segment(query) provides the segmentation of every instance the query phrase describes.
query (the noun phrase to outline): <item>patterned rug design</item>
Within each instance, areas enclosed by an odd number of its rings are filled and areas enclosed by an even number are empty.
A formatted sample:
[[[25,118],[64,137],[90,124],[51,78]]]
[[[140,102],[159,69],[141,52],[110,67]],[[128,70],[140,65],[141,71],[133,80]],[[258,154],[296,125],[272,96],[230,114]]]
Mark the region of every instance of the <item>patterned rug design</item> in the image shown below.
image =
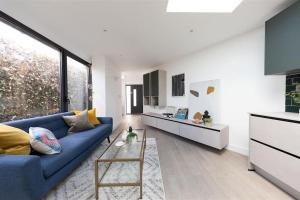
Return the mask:
[[[72,174],[53,190],[49,193],[45,200],[88,200],[95,199],[94,172],[94,162],[97,157],[107,148],[108,144],[106,141],[95,150],[93,154],[76,169]],[[165,200],[165,196],[163,183],[160,166],[156,142],[155,138],[147,138],[145,154],[144,168],[143,175],[143,200]],[[134,200],[139,199],[139,187],[116,187],[112,188],[101,188],[99,191],[99,195],[100,200]],[[128,176],[133,175],[131,176],[136,176],[136,173],[127,172]],[[132,172],[137,171],[136,169],[131,169]],[[125,167],[123,166],[116,166],[119,167]]]

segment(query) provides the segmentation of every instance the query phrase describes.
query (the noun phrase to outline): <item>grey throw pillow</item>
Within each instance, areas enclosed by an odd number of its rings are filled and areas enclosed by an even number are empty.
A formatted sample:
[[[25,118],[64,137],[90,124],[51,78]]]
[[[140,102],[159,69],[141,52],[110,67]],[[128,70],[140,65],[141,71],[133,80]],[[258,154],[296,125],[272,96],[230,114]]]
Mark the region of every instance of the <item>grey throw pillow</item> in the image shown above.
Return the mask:
[[[63,116],[64,121],[70,126],[68,132],[73,133],[82,131],[94,128],[94,125],[89,122],[88,117],[88,111],[86,110],[82,112],[81,111],[80,115],[76,116],[77,115],[69,116]]]

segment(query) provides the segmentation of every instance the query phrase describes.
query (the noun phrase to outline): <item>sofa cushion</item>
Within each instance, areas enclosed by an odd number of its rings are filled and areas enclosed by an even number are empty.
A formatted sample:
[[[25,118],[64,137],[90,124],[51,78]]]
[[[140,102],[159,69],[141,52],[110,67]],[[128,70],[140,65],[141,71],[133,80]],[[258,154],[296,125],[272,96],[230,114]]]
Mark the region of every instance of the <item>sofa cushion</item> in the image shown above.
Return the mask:
[[[94,125],[89,122],[88,115],[88,111],[86,110],[77,115],[69,116],[63,116],[64,121],[71,127],[68,130],[69,133],[73,133],[80,132],[90,129],[94,128]]]
[[[49,130],[44,128],[38,127],[30,127],[29,131],[30,139],[30,143],[32,148],[36,151],[40,153],[47,154],[55,154],[60,153],[62,149],[61,146],[56,138],[53,133]]]
[[[67,135],[68,128],[69,128],[62,118],[62,116],[74,115],[74,113],[72,112],[68,112],[66,113],[61,113],[47,116],[31,118],[29,119],[18,120],[4,123],[4,124],[18,128],[24,130],[25,132],[29,132],[29,128],[32,127],[40,127],[45,128],[51,131],[58,139],[63,137]]]
[[[27,133],[20,129],[10,126],[2,124],[0,124],[0,150],[2,149],[3,154],[22,155],[29,155],[31,150],[29,140],[30,139],[28,133]]]
[[[60,154],[52,155],[41,155],[41,164],[43,172],[45,178],[49,177],[62,168],[82,153],[99,140],[110,135],[111,125],[107,124],[103,124],[93,129],[66,136],[60,139],[59,142],[61,145],[63,150]]]
[[[92,108],[94,109],[88,110],[88,118],[90,123],[94,125],[98,125],[102,123],[97,119],[96,114],[96,108]],[[81,111],[74,111],[75,115],[77,116],[81,114]]]

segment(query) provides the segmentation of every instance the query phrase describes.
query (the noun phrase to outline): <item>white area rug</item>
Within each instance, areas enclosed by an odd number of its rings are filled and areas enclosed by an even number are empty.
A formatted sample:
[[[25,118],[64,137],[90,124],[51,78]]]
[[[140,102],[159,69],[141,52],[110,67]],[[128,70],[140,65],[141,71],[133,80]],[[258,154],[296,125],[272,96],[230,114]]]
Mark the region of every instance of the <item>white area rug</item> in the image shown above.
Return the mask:
[[[86,200],[95,199],[94,172],[94,162],[97,157],[105,150],[108,144],[105,140],[94,152],[87,160],[83,162],[81,166],[74,171],[70,176],[47,195],[46,200]],[[147,138],[145,154],[144,168],[143,175],[143,200],[165,200],[165,196],[163,182],[161,174],[160,164],[158,155],[156,142],[155,138]],[[115,187],[111,188],[100,188],[99,192],[99,196],[100,200],[134,200],[139,199],[139,187]]]

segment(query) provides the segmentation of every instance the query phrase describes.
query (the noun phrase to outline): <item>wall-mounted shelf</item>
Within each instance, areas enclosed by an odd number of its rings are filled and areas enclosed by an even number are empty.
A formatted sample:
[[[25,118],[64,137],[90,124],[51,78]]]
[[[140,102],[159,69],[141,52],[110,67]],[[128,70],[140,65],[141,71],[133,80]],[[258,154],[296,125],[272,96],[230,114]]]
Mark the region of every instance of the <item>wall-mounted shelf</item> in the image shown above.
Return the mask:
[[[159,104],[159,97],[153,96],[151,98],[151,105],[154,106],[158,106]]]
[[[144,96],[144,105],[150,105],[151,100],[149,99],[152,97],[148,96]]]

